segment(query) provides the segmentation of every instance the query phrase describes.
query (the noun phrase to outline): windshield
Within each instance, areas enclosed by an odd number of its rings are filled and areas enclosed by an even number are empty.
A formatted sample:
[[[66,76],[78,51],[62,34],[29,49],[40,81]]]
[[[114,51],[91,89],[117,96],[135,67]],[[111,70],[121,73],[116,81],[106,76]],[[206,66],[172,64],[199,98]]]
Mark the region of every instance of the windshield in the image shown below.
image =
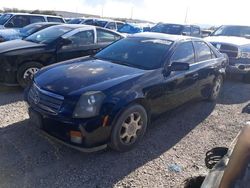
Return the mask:
[[[66,33],[72,30],[72,28],[71,27],[63,26],[52,26],[54,27],[50,27],[33,34],[26,38],[25,40],[37,43],[48,44],[52,42],[60,37]]]
[[[250,27],[248,26],[222,26],[216,30],[212,35],[213,36],[230,36],[245,37],[249,37],[250,35]]]
[[[0,16],[0,25],[4,25],[12,16],[12,14],[2,14],[4,15]]]
[[[183,29],[183,26],[182,25],[170,24],[158,24],[152,28],[151,31],[152,32],[156,32],[169,34],[173,34],[180,35]]]
[[[41,24],[32,24],[30,25],[29,25],[21,29],[20,30],[21,35],[24,36],[28,36],[34,33],[40,29],[43,25]]]
[[[74,19],[73,19],[67,23],[71,24],[79,24],[84,21],[84,19],[78,18]]]
[[[96,21],[96,26],[105,27],[108,22],[106,21]]]
[[[98,59],[106,60],[110,61],[114,63],[122,64],[127,66],[134,67],[147,70],[156,69],[161,67],[164,57],[172,44],[172,41],[157,39],[134,38],[126,38],[128,39],[123,39],[111,45],[103,50],[94,56]]]

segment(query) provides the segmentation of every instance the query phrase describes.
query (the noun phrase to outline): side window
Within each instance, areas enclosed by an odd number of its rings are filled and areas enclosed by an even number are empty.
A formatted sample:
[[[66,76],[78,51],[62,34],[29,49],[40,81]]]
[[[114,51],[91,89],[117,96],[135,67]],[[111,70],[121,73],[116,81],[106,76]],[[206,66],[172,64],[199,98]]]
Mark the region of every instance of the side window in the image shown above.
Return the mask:
[[[116,30],[116,26],[114,22],[111,22],[105,27],[112,30]]]
[[[82,24],[90,25],[94,25],[94,21],[92,20],[87,20]]]
[[[108,31],[97,29],[97,41],[98,43],[113,42],[120,39],[120,36],[112,33]]]
[[[185,26],[182,32],[182,34],[189,36],[191,35],[191,27],[189,26]]]
[[[30,21],[29,16],[23,15],[16,15],[4,26],[11,28],[21,28],[30,24]]]
[[[179,44],[175,50],[174,54],[172,56],[170,62],[171,60],[171,64],[172,62],[187,63],[191,64],[195,62],[194,51],[193,45],[191,41],[190,42],[186,42]]]
[[[64,23],[63,19],[62,18],[52,17],[47,17],[48,22],[55,22]]]
[[[68,39],[71,40],[72,43],[69,45],[63,47],[63,49],[71,48],[75,48],[84,46],[89,45],[94,43],[94,31],[90,30],[88,31],[82,31],[75,34],[69,37]]]
[[[195,41],[194,44],[195,49],[197,57],[197,61],[199,62],[200,61],[204,61],[208,60],[212,58],[212,55],[210,47],[204,42],[200,41]]]
[[[201,32],[200,34],[200,29],[197,27],[192,27],[192,36],[200,36]]]
[[[116,23],[117,24],[117,28],[118,30],[124,26],[124,23],[118,23],[120,22]]]
[[[41,16],[30,16],[30,24],[40,22],[45,22],[45,18]]]

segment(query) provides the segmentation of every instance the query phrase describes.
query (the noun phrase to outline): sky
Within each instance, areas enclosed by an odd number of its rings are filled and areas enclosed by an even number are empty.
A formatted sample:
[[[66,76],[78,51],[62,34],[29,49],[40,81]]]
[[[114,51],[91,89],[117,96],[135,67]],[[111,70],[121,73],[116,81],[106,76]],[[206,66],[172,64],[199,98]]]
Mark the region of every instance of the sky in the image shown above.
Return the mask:
[[[47,10],[61,10],[100,15],[107,17],[131,18],[147,20],[155,22],[182,23],[186,20],[188,24],[209,24],[213,25],[230,24],[235,24],[250,25],[250,0],[239,0],[235,1],[229,0],[0,0],[0,9],[5,7],[32,10],[36,9]]]

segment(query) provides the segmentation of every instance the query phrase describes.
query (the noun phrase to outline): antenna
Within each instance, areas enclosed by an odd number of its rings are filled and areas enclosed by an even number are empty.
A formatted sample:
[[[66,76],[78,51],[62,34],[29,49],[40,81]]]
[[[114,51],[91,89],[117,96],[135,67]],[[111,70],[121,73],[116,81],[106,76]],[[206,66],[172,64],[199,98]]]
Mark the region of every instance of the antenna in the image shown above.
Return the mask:
[[[133,5],[131,8],[131,21],[133,18]]]

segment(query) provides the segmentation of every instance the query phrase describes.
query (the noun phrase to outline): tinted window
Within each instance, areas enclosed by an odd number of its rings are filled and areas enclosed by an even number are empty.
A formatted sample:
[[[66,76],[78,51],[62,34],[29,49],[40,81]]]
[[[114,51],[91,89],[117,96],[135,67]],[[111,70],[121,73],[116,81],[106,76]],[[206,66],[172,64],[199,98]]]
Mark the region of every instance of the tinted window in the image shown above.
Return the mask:
[[[64,23],[63,19],[62,18],[52,17],[47,17],[48,22],[55,22]]]
[[[12,16],[12,14],[4,14],[0,16],[0,25],[4,25]]]
[[[192,36],[200,36],[200,29],[197,27],[192,27]]]
[[[85,46],[91,44],[95,43],[94,42],[94,31],[81,31],[83,32],[79,32],[68,38],[68,39],[72,41],[72,44],[68,45],[67,44],[67,48],[69,46],[75,48],[73,47],[78,47]]]
[[[208,60],[212,58],[211,50],[209,46],[206,43],[202,42],[194,42],[194,45],[196,52],[197,57],[197,61],[203,61]]]
[[[30,21],[31,25],[33,23],[41,22],[45,22],[45,18],[41,16],[30,16]]]
[[[72,28],[71,27],[63,26],[52,26],[54,27],[50,27],[35,33],[26,38],[25,40],[30,41],[37,43],[49,44],[49,43],[54,41],[66,33],[72,30]]]
[[[158,24],[152,28],[151,31],[152,32],[157,32],[161,33],[174,34],[180,35],[181,34],[183,30],[183,26],[182,25],[170,24]]]
[[[250,27],[248,26],[222,26],[216,30],[212,35],[213,36],[232,36],[245,37],[249,37],[250,35]]]
[[[86,20],[82,23],[84,24],[89,25],[95,25],[94,20],[90,19],[92,20]]]
[[[188,36],[192,35],[191,34],[191,27],[189,26],[185,26],[182,32],[182,34],[184,34]]]
[[[138,27],[135,25],[126,24],[118,30],[120,31],[119,32],[123,33],[127,33],[132,34],[141,32],[144,30],[142,28]]]
[[[84,19],[78,18],[74,19],[73,19],[68,22],[70,24],[80,24],[83,20],[84,22]]]
[[[114,22],[110,22],[107,26],[106,28],[113,30],[116,30],[116,26]]]
[[[117,23],[117,28],[118,30],[122,28],[124,25],[124,23],[117,22],[116,25]]]
[[[108,22],[106,21],[102,21],[100,20],[95,22],[97,23],[95,24],[96,26],[105,27]]]
[[[110,61],[114,63],[121,64],[128,66],[135,67],[143,69],[154,69],[162,67],[162,65],[164,61],[165,56],[169,49],[172,44],[172,41],[156,39],[129,38],[127,38],[119,41],[109,46],[97,54],[96,54],[95,58],[102,59]]]
[[[192,42],[186,42],[179,44],[175,50],[175,51],[171,58],[171,62],[187,63],[191,64],[195,62],[194,53],[193,45]]]
[[[29,16],[23,15],[16,15],[14,16],[10,19],[6,25],[6,27],[21,28],[25,26],[30,24],[30,21]]]
[[[119,35],[112,33],[108,31],[97,29],[97,42],[101,43],[104,42],[112,42],[120,39],[121,37]]]

